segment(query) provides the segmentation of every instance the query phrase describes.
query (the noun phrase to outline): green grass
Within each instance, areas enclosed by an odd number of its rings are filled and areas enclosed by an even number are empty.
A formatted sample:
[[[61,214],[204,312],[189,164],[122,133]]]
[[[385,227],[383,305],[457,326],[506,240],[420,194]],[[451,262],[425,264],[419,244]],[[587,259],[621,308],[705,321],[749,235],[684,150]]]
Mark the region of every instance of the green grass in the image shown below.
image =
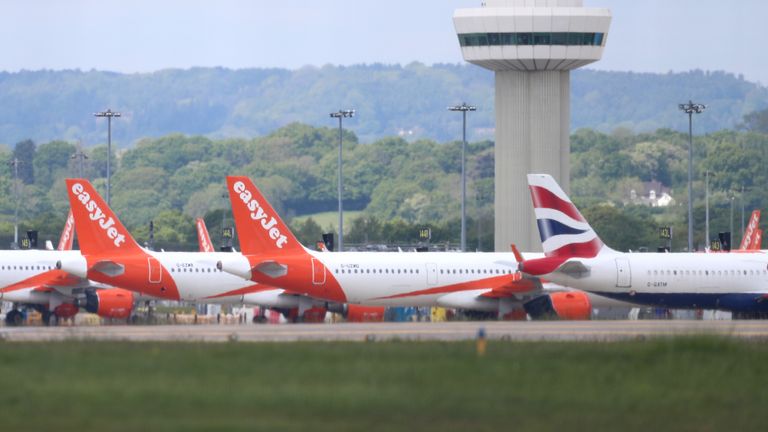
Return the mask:
[[[521,343],[490,341],[487,356],[478,359],[472,342],[450,343],[429,342],[232,344],[76,342],[40,344],[0,342],[0,420],[3,430],[96,430],[103,431],[208,430],[327,431],[432,430],[557,430],[682,431],[765,430],[768,419],[768,345],[758,343],[711,338],[684,338],[616,343]]]
[[[294,221],[303,223],[307,219],[311,217],[321,228],[325,229],[331,226],[334,228],[338,226],[338,211],[332,211],[330,212],[326,212],[304,215],[294,217]],[[362,211],[350,211],[344,210],[344,221],[345,227],[350,226],[352,220],[362,214]]]

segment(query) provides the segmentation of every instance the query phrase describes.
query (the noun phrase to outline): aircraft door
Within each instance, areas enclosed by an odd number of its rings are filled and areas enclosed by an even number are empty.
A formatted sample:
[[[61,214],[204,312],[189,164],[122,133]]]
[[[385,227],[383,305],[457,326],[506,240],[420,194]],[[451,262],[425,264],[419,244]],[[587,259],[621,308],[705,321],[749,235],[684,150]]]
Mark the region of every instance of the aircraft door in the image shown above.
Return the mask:
[[[155,257],[148,256],[148,268],[149,270],[148,275],[148,279],[149,283],[160,283],[162,280],[162,268],[160,264]]]
[[[315,258],[311,258],[312,263],[313,285],[321,285],[325,284],[326,278],[326,272],[325,274],[326,269],[324,265],[320,261]]]
[[[616,258],[617,279],[616,286],[623,288],[631,288],[631,270],[629,260],[625,258]]]
[[[436,285],[438,281],[437,274],[437,268],[436,264],[432,263],[427,263],[426,265],[427,281],[428,285]]]

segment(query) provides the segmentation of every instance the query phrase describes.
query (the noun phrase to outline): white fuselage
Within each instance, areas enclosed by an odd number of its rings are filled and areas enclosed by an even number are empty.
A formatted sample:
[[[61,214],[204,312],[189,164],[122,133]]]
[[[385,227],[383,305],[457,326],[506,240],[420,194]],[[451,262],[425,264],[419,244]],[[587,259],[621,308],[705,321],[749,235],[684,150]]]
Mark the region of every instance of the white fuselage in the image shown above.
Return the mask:
[[[760,298],[768,292],[768,255],[762,252],[746,253],[622,253],[605,252],[594,258],[573,258],[568,261],[582,263],[589,271],[555,272],[545,277],[556,283],[618,299],[642,304],[683,308],[706,308],[736,310],[761,310],[768,307]]]
[[[9,286],[22,282],[46,272],[56,269],[56,263],[65,257],[79,255],[79,251],[20,250],[0,250],[0,300],[11,302],[41,304],[48,304],[53,293],[45,292],[30,287],[8,290]],[[54,295],[66,297],[71,295],[73,289],[87,286],[87,281],[80,286],[59,286]]]
[[[338,282],[349,303],[377,306],[441,306],[439,299],[447,295],[464,292],[468,296],[475,298],[483,291],[487,291],[494,287],[489,280],[495,277],[514,274],[517,269],[517,261],[513,253],[403,252],[399,253],[385,252],[339,252],[329,253],[308,251],[314,259],[320,260]],[[527,259],[538,257],[541,254],[526,254]]]

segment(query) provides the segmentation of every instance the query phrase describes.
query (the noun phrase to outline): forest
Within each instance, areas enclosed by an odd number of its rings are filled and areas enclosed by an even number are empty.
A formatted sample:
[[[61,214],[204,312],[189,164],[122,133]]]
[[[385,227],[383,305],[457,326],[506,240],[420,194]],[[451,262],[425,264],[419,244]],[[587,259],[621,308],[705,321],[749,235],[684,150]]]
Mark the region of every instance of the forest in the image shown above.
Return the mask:
[[[466,102],[479,107],[469,118],[468,131],[470,141],[493,139],[494,117],[494,74],[474,65],[412,63],[407,65],[368,64],[349,66],[309,66],[298,69],[238,69],[212,68],[170,69],[147,73],[127,74],[90,70],[0,72],[0,142],[9,146],[26,139],[41,143],[62,139],[89,147],[106,143],[106,120],[93,117],[93,113],[109,108],[123,115],[113,123],[113,144],[120,148],[131,148],[145,137],[157,138],[176,133],[204,136],[215,140],[264,136],[291,123],[298,122],[316,127],[333,126],[329,113],[341,109],[356,109],[357,115],[347,123],[364,144],[388,137],[401,136],[412,142],[423,138],[443,143],[457,138],[461,132],[461,116],[447,111],[445,107]],[[600,71],[580,69],[572,72],[571,83],[572,125],[573,131],[586,127],[609,133],[620,127],[637,132],[652,132],[661,128],[684,130],[687,118],[677,110],[677,105],[690,99],[711,106],[696,127],[701,133],[736,128],[744,115],[768,107],[768,88],[725,72],[695,71],[661,74]]]
[[[194,250],[197,246],[193,218],[204,216],[216,243],[222,225],[232,225],[223,179],[229,174],[249,175],[308,246],[336,227],[319,225],[310,215],[336,210],[338,129],[292,122],[260,137],[214,139],[199,135],[172,134],[139,140],[135,145],[113,152],[112,206],[139,242],[147,242],[149,220],[154,221],[154,247],[169,250]],[[641,134],[621,127],[609,132],[581,128],[571,135],[572,196],[607,244],[619,250],[654,249],[662,244],[657,234],[659,226],[672,226],[676,234],[672,248],[679,251],[685,245],[688,134],[665,128]],[[345,227],[347,244],[416,244],[420,227],[430,226],[433,243],[459,242],[461,141],[409,140],[394,136],[363,142],[351,128],[343,129],[345,210],[360,212]],[[104,145],[83,148],[70,141],[54,140],[42,143],[22,139],[11,148],[0,148],[0,161],[10,168],[0,172],[0,242],[10,243],[17,192],[21,229],[39,229],[41,239],[57,240],[68,208],[63,178],[76,176],[88,178],[104,192],[107,151]],[[757,111],[741,118],[738,127],[694,136],[694,197],[696,244],[703,248],[705,172],[709,172],[712,233],[730,230],[731,219],[738,233],[743,213],[767,204],[768,163],[768,111]],[[472,249],[493,250],[494,148],[491,140],[475,140],[468,143],[468,244]],[[673,200],[668,206],[651,206],[643,201],[652,185],[657,193],[667,192]],[[14,181],[14,159],[19,181]]]

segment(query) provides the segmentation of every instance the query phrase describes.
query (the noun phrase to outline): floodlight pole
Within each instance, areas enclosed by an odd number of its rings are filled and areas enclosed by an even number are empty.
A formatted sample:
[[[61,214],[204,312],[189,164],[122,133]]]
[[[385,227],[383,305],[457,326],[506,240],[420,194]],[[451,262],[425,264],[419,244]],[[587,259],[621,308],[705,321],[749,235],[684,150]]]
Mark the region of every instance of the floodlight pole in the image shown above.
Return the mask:
[[[461,164],[461,187],[462,191],[461,206],[461,251],[466,252],[466,148],[467,144],[466,135],[466,115],[468,111],[475,111],[476,107],[463,103],[460,105],[448,107],[448,110],[462,113],[462,141]]]
[[[111,154],[112,156],[111,147],[111,122],[113,117],[121,117],[121,113],[111,111],[111,109],[107,109],[106,111],[101,112],[97,112],[93,114],[96,117],[106,117],[108,121],[108,140],[107,163],[107,170],[106,193],[106,199],[107,205],[110,205],[111,176]]]
[[[84,160],[88,158],[87,154],[86,154],[80,149],[78,149],[78,151],[70,156],[70,159],[74,160],[78,160],[78,174],[79,178],[83,178],[84,172]]]
[[[710,234],[710,225],[709,202],[709,177],[714,174],[707,170],[705,173],[705,235],[706,247],[709,247],[711,241]]]
[[[692,188],[693,166],[693,155],[692,132],[692,116],[694,113],[699,114],[707,107],[702,104],[696,104],[689,100],[689,103],[679,104],[678,108],[689,116],[689,135],[688,158],[688,252],[693,252],[693,201]]]
[[[18,215],[19,203],[18,180],[18,167],[22,162],[18,158],[14,157],[8,164],[13,167],[14,179],[14,194],[15,198],[14,219],[14,248],[18,248]]]
[[[343,189],[342,176],[342,141],[343,137],[342,130],[343,132],[342,126],[343,118],[349,118],[354,117],[355,113],[354,109],[350,110],[340,110],[329,114],[331,118],[337,118],[339,126],[338,164],[338,206],[339,220],[338,241],[338,245],[337,249],[339,252],[343,251],[343,204],[342,193]]]

